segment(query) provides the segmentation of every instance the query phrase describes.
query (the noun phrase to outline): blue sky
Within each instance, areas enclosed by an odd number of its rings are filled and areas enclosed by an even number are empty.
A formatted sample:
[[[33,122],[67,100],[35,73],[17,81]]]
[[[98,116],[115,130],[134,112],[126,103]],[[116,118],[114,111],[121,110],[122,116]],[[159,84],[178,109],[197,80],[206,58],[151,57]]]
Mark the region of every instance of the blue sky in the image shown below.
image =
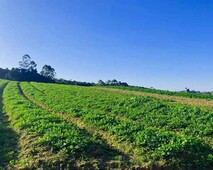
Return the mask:
[[[90,81],[96,82],[100,79],[106,80],[111,79],[115,79],[128,82],[129,84],[173,90],[181,90],[186,87],[197,90],[206,91],[206,90],[213,91],[213,4],[212,0],[0,0],[0,67],[5,68],[17,67],[21,57],[25,54],[29,54],[34,61],[38,64],[38,71],[44,64],[48,64],[55,68],[58,78],[64,78],[83,81]]]

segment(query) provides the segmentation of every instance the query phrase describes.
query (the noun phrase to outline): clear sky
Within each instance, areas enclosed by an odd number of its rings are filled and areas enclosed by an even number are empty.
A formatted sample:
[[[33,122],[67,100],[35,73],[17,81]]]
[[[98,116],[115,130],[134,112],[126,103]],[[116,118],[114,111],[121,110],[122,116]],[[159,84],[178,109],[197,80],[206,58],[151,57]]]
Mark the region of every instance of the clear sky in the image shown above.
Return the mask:
[[[191,89],[204,91],[206,90],[213,91],[213,0],[0,0],[0,67],[5,68],[17,67],[21,57],[25,54],[29,54],[34,61],[38,64],[38,71],[44,64],[48,64],[55,68],[58,77],[82,81],[91,81],[96,82],[100,79],[105,81],[109,79],[115,79],[127,82],[130,84],[163,89],[176,90],[181,90],[187,87]]]

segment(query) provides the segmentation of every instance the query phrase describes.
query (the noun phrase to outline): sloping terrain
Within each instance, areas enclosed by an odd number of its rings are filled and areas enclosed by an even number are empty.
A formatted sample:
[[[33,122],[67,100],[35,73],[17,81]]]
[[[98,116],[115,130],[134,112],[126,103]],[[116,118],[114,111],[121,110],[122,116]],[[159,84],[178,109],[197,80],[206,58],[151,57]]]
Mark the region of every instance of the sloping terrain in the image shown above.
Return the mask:
[[[0,81],[0,87],[2,90],[2,102],[3,106],[0,115],[5,119],[0,119],[2,128],[0,129],[6,138],[0,138],[0,143],[6,140],[10,141],[2,152],[3,157],[0,162],[0,168],[25,169],[94,169],[211,169],[213,165],[213,111],[208,108],[187,105],[169,101],[147,95],[140,95],[129,92],[116,91],[108,89],[39,83],[15,82]]]
[[[128,89],[130,88],[120,87],[112,87],[114,88],[106,87],[99,87],[95,89],[97,89],[106,90],[104,91],[109,91],[117,93],[126,94],[131,94],[141,96],[148,96],[156,98],[165,100],[169,102],[173,102],[190,105],[195,106],[204,107],[208,107],[212,108],[213,106],[213,101],[212,99],[213,95],[203,95],[205,96],[203,99],[202,94],[200,98],[199,99],[199,94],[195,95],[196,97],[193,96],[193,94],[190,98],[190,93],[188,97],[187,95],[189,94],[185,93],[180,93],[186,95],[185,97],[181,96],[178,92],[177,94],[175,93],[172,95],[167,95],[163,93],[155,93],[155,91],[148,92],[141,90],[135,90],[134,88],[130,90]]]

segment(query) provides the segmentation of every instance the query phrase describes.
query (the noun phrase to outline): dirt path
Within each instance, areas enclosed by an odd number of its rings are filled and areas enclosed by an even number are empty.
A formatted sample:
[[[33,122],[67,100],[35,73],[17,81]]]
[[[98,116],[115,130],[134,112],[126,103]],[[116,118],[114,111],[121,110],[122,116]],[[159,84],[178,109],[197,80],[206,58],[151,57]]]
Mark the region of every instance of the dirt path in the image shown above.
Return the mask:
[[[176,96],[172,96],[160,94],[149,93],[145,92],[131,91],[118,89],[106,88],[96,88],[96,89],[108,91],[114,92],[122,94],[131,94],[141,96],[147,96],[154,97],[160,99],[166,100],[170,102],[174,102],[184,104],[196,106],[200,106],[213,108],[213,100],[200,99],[190,98]]]

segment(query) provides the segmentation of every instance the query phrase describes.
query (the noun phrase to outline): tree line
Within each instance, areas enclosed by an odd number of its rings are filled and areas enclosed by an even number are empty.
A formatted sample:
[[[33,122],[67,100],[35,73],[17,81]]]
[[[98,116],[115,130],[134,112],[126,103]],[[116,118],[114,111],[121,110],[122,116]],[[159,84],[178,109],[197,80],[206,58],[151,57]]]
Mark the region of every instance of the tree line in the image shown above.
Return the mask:
[[[40,73],[38,73],[37,69],[37,65],[31,58],[28,54],[27,54],[23,56],[21,61],[19,63],[19,67],[17,68],[12,68],[11,70],[7,68],[5,69],[0,68],[0,79],[6,79],[16,81],[29,81],[44,82],[53,83],[55,82],[54,78],[55,80],[56,73],[54,68],[53,68],[49,65],[44,65]]]
[[[129,85],[125,82],[118,81],[115,79],[111,80],[109,80],[105,82],[103,80],[99,80],[97,84],[97,85],[102,86],[127,86]]]
[[[58,80],[56,77],[56,72],[54,68],[49,65],[45,64],[40,72],[38,72],[37,68],[37,64],[31,58],[28,54],[25,54],[22,58],[22,59],[19,63],[19,67],[17,68],[12,68],[11,70],[7,68],[5,69],[0,68],[0,79],[6,79],[16,81],[33,81],[37,82],[54,83],[71,85],[88,86],[93,86],[97,85],[102,86],[114,85],[115,86],[128,86],[128,84],[124,82],[118,81],[114,79],[113,80],[109,80],[105,82],[101,80],[100,80],[96,83],[84,82],[73,80],[68,80],[60,78]]]

